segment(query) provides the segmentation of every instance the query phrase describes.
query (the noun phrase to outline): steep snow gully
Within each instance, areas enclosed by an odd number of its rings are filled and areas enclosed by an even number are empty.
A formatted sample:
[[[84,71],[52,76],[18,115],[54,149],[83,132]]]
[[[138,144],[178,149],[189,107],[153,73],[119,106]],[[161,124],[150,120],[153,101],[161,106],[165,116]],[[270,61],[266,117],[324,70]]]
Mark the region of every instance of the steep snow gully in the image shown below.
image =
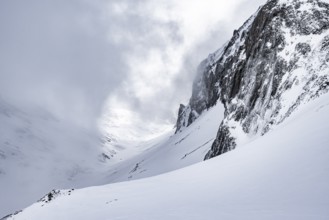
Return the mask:
[[[32,205],[3,219],[33,219],[135,219],[234,219],[267,220],[276,219],[321,220],[329,219],[329,92],[329,5],[326,1],[312,0],[269,0],[236,31],[230,41],[202,62],[199,67],[193,86],[192,95],[187,105],[180,105],[175,130],[158,138],[145,142],[137,155],[117,163],[97,175],[98,183],[103,185],[80,189],[54,190]]]

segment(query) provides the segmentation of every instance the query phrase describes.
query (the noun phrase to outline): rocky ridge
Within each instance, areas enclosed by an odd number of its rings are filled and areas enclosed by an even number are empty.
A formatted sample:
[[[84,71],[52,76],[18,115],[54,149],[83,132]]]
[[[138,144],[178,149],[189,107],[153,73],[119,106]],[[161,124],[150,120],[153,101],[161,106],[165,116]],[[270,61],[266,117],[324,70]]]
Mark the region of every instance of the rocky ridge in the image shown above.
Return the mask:
[[[264,6],[260,7],[258,11],[245,22],[242,27],[235,31],[230,41],[220,49],[211,55],[199,65],[196,78],[193,85],[192,96],[187,106],[181,105],[179,109],[178,119],[176,125],[176,133],[188,126],[204,111],[220,102],[225,106],[224,118],[218,130],[218,134],[205,158],[208,159],[224,153],[258,136],[263,135],[290,116],[293,111],[303,104],[329,91],[329,4],[316,0],[269,0]]]

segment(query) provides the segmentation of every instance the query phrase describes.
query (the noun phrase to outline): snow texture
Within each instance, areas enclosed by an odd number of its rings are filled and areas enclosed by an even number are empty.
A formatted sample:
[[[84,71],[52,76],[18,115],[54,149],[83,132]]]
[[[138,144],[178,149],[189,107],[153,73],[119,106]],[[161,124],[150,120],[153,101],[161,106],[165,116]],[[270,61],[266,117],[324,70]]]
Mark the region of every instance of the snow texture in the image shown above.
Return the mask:
[[[329,96],[325,95],[320,98],[307,104],[304,108],[293,113],[291,120],[281,124],[274,130],[250,143],[219,157],[178,170],[150,178],[76,190],[72,192],[60,191],[56,197],[49,202],[45,198],[20,212],[7,218],[16,220],[25,219],[77,219],[81,220],[88,219],[132,219],[136,220],[149,219],[208,219],[222,219],[233,220],[237,219],[264,220],[291,219],[306,220],[324,220],[329,218],[329,165],[328,161],[329,153],[327,132],[329,128]]]
[[[187,106],[180,106],[176,130],[154,139],[160,131],[155,130],[148,136],[150,140],[141,142],[139,138],[150,131],[129,131],[130,118],[123,118],[119,113],[117,119],[127,121],[127,126],[117,128],[115,132],[106,135],[102,145],[95,147],[94,137],[82,131],[70,127],[60,140],[53,136],[54,131],[61,130],[66,126],[46,112],[38,111],[33,114],[23,112],[0,100],[1,129],[0,172],[1,213],[13,210],[13,204],[22,207],[32,203],[32,199],[38,202],[3,219],[105,219],[274,219],[329,219],[329,150],[328,146],[329,112],[329,55],[329,5],[317,0],[270,0],[262,7],[239,29],[235,31],[231,40],[201,63],[193,87],[192,96]],[[72,148],[67,151],[62,149],[69,146],[80,146],[79,150]],[[71,188],[91,185],[102,185],[80,189]],[[134,146],[134,151],[126,151],[127,146]],[[116,127],[116,121],[104,122]],[[66,190],[51,190],[55,188],[70,188]],[[41,193],[46,195],[37,201]],[[201,162],[205,157],[212,160]],[[73,135],[68,131],[77,131]],[[126,133],[126,139],[121,137]]]

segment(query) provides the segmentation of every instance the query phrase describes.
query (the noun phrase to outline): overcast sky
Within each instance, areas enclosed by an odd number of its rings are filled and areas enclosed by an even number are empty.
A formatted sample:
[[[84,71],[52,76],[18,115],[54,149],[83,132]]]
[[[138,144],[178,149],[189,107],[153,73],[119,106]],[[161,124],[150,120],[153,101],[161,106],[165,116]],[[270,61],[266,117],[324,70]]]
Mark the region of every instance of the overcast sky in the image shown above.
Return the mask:
[[[174,123],[179,104],[188,102],[195,70],[199,62],[217,49],[231,37],[234,29],[239,28],[243,23],[266,0],[107,0],[1,0],[0,5],[0,97],[8,102],[25,109],[40,105],[61,119],[87,127],[94,123],[102,114],[105,102],[107,109],[124,109],[143,122],[159,124]]]

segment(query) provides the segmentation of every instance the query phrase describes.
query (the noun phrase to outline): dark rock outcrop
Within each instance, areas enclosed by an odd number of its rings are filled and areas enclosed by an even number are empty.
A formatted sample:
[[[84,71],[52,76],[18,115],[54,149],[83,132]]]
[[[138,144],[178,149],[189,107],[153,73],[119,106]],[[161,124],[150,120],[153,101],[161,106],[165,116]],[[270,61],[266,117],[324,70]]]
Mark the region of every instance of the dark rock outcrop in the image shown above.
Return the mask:
[[[219,128],[217,136],[205,158],[208,159],[234,149],[250,137],[257,135],[263,135],[276,125],[285,120],[299,105],[312,99],[328,91],[329,69],[328,65],[329,51],[329,5],[318,0],[270,0],[253,15],[239,30],[235,31],[233,36],[227,45],[217,51],[200,64],[197,76],[193,85],[192,97],[186,107],[181,106],[177,124],[177,132],[192,123],[204,111],[220,102],[225,106],[224,118]]]

